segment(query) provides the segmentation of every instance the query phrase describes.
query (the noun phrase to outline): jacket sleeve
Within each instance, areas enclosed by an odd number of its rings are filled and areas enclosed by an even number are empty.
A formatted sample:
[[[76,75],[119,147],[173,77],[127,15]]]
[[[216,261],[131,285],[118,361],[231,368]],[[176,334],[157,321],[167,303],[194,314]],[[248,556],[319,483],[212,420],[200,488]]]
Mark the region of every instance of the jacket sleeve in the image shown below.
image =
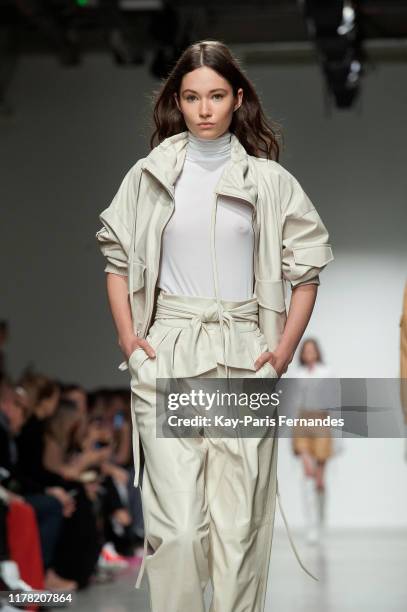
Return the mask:
[[[292,289],[302,284],[320,284],[319,274],[328,263],[334,259],[327,230],[311,201],[295,177],[284,169],[280,179],[280,198],[282,214],[282,270],[283,278],[290,282]]]
[[[140,175],[142,158],[137,163],[133,165],[124,177],[112,201],[108,207],[100,213],[99,218],[103,226],[96,232],[96,238],[100,249],[106,260],[105,272],[111,272],[127,276],[128,272],[128,258],[130,249],[132,233],[135,217],[135,213],[137,198],[137,192]]]

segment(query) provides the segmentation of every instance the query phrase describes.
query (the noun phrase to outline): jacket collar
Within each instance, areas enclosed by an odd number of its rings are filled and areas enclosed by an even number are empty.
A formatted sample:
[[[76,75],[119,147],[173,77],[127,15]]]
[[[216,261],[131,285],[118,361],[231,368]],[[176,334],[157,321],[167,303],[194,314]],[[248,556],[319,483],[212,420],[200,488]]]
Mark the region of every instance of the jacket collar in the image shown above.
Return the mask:
[[[174,185],[183,167],[188,143],[188,131],[183,131],[167,138],[154,148],[145,158],[142,167],[151,173],[168,190],[173,197],[174,194]],[[249,168],[248,154],[236,136],[232,132],[231,137],[231,158],[224,171],[218,184],[217,194],[235,197],[248,201],[252,206],[256,206],[257,194],[257,184],[250,175]]]

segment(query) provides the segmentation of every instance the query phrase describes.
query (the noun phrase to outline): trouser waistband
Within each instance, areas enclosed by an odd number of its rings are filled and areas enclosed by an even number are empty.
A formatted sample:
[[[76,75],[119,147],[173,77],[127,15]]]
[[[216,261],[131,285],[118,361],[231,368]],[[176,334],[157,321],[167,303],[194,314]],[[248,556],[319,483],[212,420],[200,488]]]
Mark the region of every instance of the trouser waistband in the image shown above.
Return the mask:
[[[171,294],[160,288],[157,299],[156,319],[158,314],[160,318],[167,318],[161,316],[165,313],[168,317],[174,308],[174,317],[180,317],[182,312],[189,319],[192,315],[199,316],[205,322],[219,322],[219,315],[216,298],[195,296],[186,296],[178,294]],[[229,313],[236,319],[258,321],[258,302],[256,297],[239,301],[219,300],[221,307],[221,312]]]
[[[238,364],[244,351],[243,341],[237,323],[250,323],[254,326],[258,326],[258,303],[256,297],[241,301],[230,301],[220,300],[219,303],[213,298],[189,296],[183,296],[167,293],[161,290],[158,296],[155,319],[166,325],[174,327],[189,327],[191,332],[188,339],[190,352],[201,351],[200,367],[205,366],[208,371],[217,366],[217,361],[211,349],[212,342],[207,329],[215,324],[219,329],[226,378],[229,378],[229,366]],[[175,377],[182,376],[182,372],[174,372]],[[228,331],[226,339],[225,326]]]

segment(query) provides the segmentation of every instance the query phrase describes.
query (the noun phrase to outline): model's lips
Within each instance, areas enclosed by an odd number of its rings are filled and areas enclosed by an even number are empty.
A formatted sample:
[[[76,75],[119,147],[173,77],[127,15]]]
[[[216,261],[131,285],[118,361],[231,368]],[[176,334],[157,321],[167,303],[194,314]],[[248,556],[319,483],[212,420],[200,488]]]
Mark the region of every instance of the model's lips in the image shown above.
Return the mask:
[[[205,122],[197,124],[201,127],[211,127],[215,124],[207,122]]]

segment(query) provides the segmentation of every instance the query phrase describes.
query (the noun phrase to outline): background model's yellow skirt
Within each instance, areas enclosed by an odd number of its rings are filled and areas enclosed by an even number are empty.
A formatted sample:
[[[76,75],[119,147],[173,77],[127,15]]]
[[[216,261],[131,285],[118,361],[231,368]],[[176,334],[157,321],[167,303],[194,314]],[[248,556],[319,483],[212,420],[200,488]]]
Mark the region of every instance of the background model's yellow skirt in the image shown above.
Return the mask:
[[[256,298],[240,302],[221,302],[225,345],[222,347],[218,306],[215,299],[178,296],[160,291],[154,321],[147,338],[157,355],[150,359],[140,347],[130,355],[129,368],[131,376],[134,458],[136,470],[135,485],[139,482],[139,435],[142,442],[145,460],[141,493],[146,537],[154,552],[145,556],[136,587],[140,584],[144,563],[149,581],[152,612],[201,612],[205,610],[203,592],[210,577],[215,591],[210,612],[262,612],[264,607],[276,503],[277,437],[249,438],[210,438],[205,436],[194,438],[156,438],[156,378],[189,377],[225,377],[225,355],[229,377],[278,377],[269,362],[256,372],[253,361],[268,347],[258,327]]]
[[[309,454],[319,462],[324,462],[334,454],[333,441],[330,428],[329,426],[319,425],[302,427],[299,425],[294,428],[292,442],[293,450],[295,454],[300,454],[305,452]],[[316,410],[310,410],[308,409],[299,411],[298,417],[310,419],[323,418],[329,415],[328,411]]]

